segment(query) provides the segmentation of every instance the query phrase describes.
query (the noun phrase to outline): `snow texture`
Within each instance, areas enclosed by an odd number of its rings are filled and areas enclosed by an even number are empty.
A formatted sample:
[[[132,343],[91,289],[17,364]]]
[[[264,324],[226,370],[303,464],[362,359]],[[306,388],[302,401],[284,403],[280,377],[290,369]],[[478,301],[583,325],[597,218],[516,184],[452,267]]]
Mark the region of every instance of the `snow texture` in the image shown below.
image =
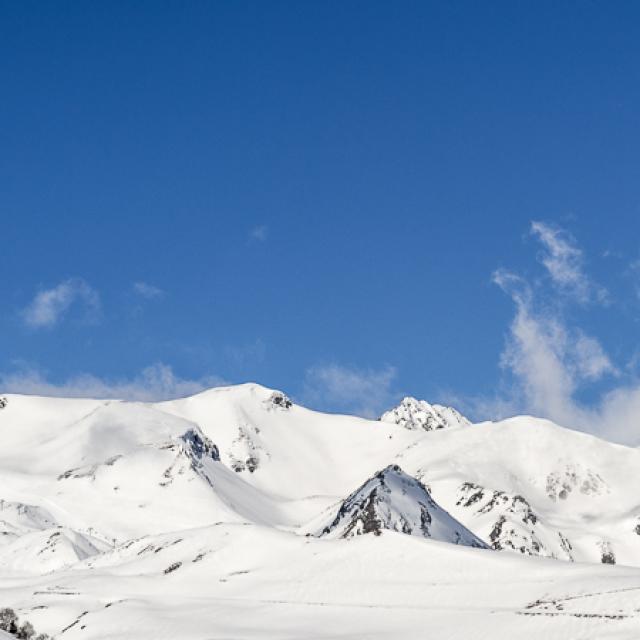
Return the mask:
[[[472,425],[455,410],[408,398],[377,421],[310,411],[292,402],[285,394],[253,384],[216,388],[184,399],[153,403],[0,395],[0,607],[11,607],[39,631],[65,640],[230,639],[368,638],[530,639],[635,640],[640,637],[640,452],[528,416]]]

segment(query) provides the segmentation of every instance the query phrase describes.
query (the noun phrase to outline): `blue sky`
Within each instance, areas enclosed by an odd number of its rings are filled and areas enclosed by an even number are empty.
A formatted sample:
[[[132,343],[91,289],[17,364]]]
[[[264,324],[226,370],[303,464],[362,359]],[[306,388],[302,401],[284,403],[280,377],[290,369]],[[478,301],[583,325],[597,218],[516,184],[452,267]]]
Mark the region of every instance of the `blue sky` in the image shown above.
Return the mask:
[[[374,414],[402,393],[459,404],[475,417],[529,410],[585,428],[603,418],[611,392],[626,391],[635,402],[640,273],[638,153],[640,96],[640,7],[632,2],[349,3],[1,3],[0,31],[0,214],[2,222],[0,382],[5,390],[172,395],[215,383],[255,380],[321,408]],[[546,349],[559,369],[561,398],[531,381],[554,379],[526,357]],[[593,341],[602,353],[601,368],[580,359],[596,358]],[[543,340],[533,352],[526,339]]]

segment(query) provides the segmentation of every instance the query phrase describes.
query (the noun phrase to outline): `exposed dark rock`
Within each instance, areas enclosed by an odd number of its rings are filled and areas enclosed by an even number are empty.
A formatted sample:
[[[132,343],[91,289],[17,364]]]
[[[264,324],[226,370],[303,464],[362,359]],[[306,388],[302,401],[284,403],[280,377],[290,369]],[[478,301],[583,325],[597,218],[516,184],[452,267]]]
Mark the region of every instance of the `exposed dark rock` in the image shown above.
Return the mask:
[[[238,435],[233,441],[227,453],[229,460],[229,464],[233,470],[239,473],[246,470],[253,474],[260,466],[262,458],[269,458],[269,453],[264,450],[260,444],[259,428],[254,425],[248,424],[243,424],[238,427]]]
[[[489,540],[490,538],[492,548],[497,550],[501,550],[502,548],[500,541],[500,535],[501,537],[503,527],[507,519],[503,516],[500,516],[498,520],[495,524],[493,529],[489,535]]]
[[[570,542],[560,533],[559,549],[549,541],[548,536],[534,511],[526,498],[518,494],[512,495],[502,491],[489,489],[470,482],[463,482],[458,490],[457,506],[472,509],[475,514],[482,515],[492,514],[496,517],[493,526],[485,535],[491,547],[497,550],[514,550],[526,555],[539,555],[565,558],[573,561]]]
[[[616,560],[615,555],[611,546],[610,542],[606,541],[602,541],[600,544],[601,554],[601,562],[604,564],[609,564],[616,565]]]
[[[182,439],[187,446],[189,451],[199,460],[205,458],[209,458],[215,461],[219,461],[220,460],[218,447],[208,438],[194,429],[191,429],[182,436]]]
[[[569,540],[560,532],[558,532],[559,537],[561,546],[565,552],[571,556],[572,546]]]
[[[275,391],[269,399],[270,404],[274,407],[286,410],[290,408],[293,404],[291,400],[283,393],[279,391]]]
[[[478,509],[478,513],[488,513],[496,509],[503,509],[515,515],[525,524],[535,525],[538,519],[527,500],[522,496],[517,494],[512,496],[503,491],[489,490],[470,482],[464,482],[458,491],[461,495],[456,503],[458,506],[469,507],[479,502],[487,496],[490,496],[488,502]]]

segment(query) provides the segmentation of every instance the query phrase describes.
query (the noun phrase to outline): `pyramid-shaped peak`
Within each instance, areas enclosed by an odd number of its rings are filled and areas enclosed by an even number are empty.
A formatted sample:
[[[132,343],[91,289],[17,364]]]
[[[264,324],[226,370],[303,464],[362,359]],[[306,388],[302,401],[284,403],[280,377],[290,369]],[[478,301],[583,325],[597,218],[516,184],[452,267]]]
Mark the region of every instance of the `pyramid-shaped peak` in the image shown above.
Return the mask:
[[[427,489],[420,481],[404,472],[398,465],[390,465],[370,478],[344,501],[333,515],[315,534],[320,537],[344,538],[371,533],[379,536],[384,529],[456,544],[485,548],[485,544],[437,504]]]
[[[430,431],[455,427],[468,426],[471,422],[454,408],[436,404],[431,404],[423,400],[419,400],[413,397],[406,396],[398,405],[381,416],[380,420],[387,423],[393,423],[408,429],[415,430],[421,429],[426,431]]]

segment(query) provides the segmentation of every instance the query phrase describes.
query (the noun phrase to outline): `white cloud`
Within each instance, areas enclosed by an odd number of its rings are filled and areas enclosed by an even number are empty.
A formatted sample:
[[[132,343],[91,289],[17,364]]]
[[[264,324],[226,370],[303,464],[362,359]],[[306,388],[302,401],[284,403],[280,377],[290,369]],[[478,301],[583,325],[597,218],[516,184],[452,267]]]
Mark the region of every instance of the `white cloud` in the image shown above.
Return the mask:
[[[146,299],[155,299],[159,298],[163,296],[165,292],[161,289],[155,286],[150,284],[143,281],[138,281],[133,284],[133,291],[138,295]]]
[[[547,297],[544,290],[538,285],[534,288],[524,278],[505,270],[500,270],[493,274],[493,281],[514,301],[515,313],[500,360],[501,366],[513,374],[507,386],[502,382],[501,395],[467,400],[467,410],[484,419],[495,419],[523,412],[548,418],[564,426],[580,429],[611,440],[632,445],[640,445],[640,383],[634,376],[635,356],[626,367],[627,380],[589,403],[579,400],[586,386],[598,381],[608,384],[621,379],[624,372],[616,367],[597,339],[568,324],[561,312],[566,307]],[[580,303],[595,299],[605,302],[606,293],[591,282],[583,271],[583,255],[571,237],[561,230],[535,221],[531,228],[546,249],[541,258],[558,292]],[[545,306],[540,301],[551,303]]]
[[[501,365],[514,375],[514,384],[506,400],[481,399],[471,403],[486,418],[506,417],[515,413],[527,413],[548,418],[564,426],[581,429],[612,440],[633,445],[640,445],[640,385],[636,382],[621,386],[605,394],[593,405],[582,403],[576,397],[585,384],[600,380],[607,376],[618,377],[620,373],[596,338],[587,335],[579,329],[570,329],[559,315],[535,310],[531,290],[525,281],[510,273],[502,271],[494,275],[494,282],[510,295],[515,305],[515,313],[501,358]]]
[[[605,289],[593,283],[584,271],[584,258],[583,251],[578,247],[574,238],[567,232],[561,228],[549,225],[539,221],[532,221],[530,232],[543,244],[543,251],[538,258],[547,270],[552,281],[560,291],[573,297],[581,303],[586,303],[593,300],[603,303],[607,301],[608,294]]]
[[[511,326],[509,338],[500,360],[502,366],[511,370],[519,381],[527,411],[536,415],[545,415],[564,420],[566,400],[572,395],[575,389],[575,381],[564,365],[562,359],[566,350],[566,335],[561,326],[552,320],[541,321],[533,316],[527,306],[518,304],[516,314]]]
[[[268,227],[265,225],[259,225],[252,228],[249,235],[250,240],[257,242],[261,242],[262,243],[267,241],[268,235]]]
[[[595,338],[586,335],[577,330],[575,342],[573,346],[574,352],[574,360],[576,368],[578,374],[587,380],[595,381],[608,374],[614,375],[618,375],[618,370],[614,366],[600,344]]]
[[[617,388],[605,395],[596,410],[587,413],[582,422],[591,426],[591,430],[611,440],[636,446],[640,446],[640,384],[637,383]]]
[[[605,375],[618,373],[598,341],[580,331],[570,331],[558,317],[534,313],[530,302],[513,296],[516,307],[516,314],[512,323],[506,347],[501,356],[501,364],[511,370],[520,382],[527,407],[536,414],[545,414],[563,421],[572,418],[573,410],[572,397],[581,382],[599,380]]]
[[[332,364],[324,366],[316,366],[307,370],[305,378],[302,402],[318,408],[355,414],[370,418],[375,418],[392,405],[397,395],[391,391],[391,386],[396,376],[396,368],[388,366],[380,370],[363,370]]]
[[[525,279],[505,269],[498,269],[492,275],[492,282],[498,286],[513,299],[518,306],[527,306],[531,303],[532,293],[530,286]]]
[[[156,401],[187,396],[224,383],[222,379],[212,375],[197,379],[184,379],[176,375],[170,366],[162,363],[156,363],[146,368],[136,375],[128,379],[108,380],[97,377],[91,374],[79,374],[59,383],[50,382],[42,372],[33,368],[26,368],[10,373],[0,373],[0,390],[4,393],[15,393],[61,397],[79,397],[149,401]]]
[[[59,322],[72,305],[76,303],[83,305],[86,319],[96,319],[100,314],[100,298],[98,293],[81,278],[72,278],[62,282],[53,288],[38,292],[32,301],[22,312],[22,316],[26,324],[33,328],[45,328],[54,326]]]

